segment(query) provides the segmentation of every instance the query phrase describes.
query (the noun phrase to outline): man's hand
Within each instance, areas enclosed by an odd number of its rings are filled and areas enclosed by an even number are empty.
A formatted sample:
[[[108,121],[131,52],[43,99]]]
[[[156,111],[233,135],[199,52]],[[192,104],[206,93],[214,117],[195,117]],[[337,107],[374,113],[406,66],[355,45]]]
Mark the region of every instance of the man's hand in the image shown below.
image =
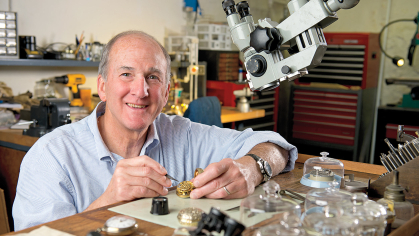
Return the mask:
[[[166,187],[171,187],[171,181],[165,176],[167,172],[164,167],[149,157],[147,156],[138,156],[132,158],[120,160],[117,164],[115,171],[109,184],[105,192],[85,210],[89,210],[122,201],[128,201],[144,197],[155,197],[161,195],[167,195],[168,191]]]
[[[224,159],[219,162],[210,164],[203,172],[193,179],[193,183],[196,189],[191,192],[191,198],[200,198],[204,196],[208,198],[222,198],[226,199],[243,198],[253,193],[256,182],[260,180],[251,176],[252,170],[249,170],[245,164],[239,163],[242,161],[250,162],[253,160],[250,156],[249,158],[244,157],[239,160],[235,161],[229,158]],[[223,188],[227,188],[227,191]]]
[[[217,163],[212,163],[200,174],[192,180],[193,183],[196,188],[191,193],[191,198],[199,198],[203,197],[212,198],[223,198],[228,199],[245,197],[254,192],[255,186],[259,185],[263,179],[259,166],[253,158],[249,156],[245,156],[233,161],[233,160],[229,158],[224,159]],[[261,143],[253,147],[249,153],[255,154],[261,157],[271,165],[273,176],[274,176],[281,172],[287,164],[289,152],[273,143],[265,142],[267,143]]]

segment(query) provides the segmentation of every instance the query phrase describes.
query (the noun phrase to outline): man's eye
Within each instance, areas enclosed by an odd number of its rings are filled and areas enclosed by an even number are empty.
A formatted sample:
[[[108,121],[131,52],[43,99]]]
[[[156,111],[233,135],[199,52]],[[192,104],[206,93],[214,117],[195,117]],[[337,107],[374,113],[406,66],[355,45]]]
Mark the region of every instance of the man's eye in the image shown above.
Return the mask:
[[[121,76],[126,76],[124,77],[130,76],[130,73],[122,73]]]
[[[160,78],[154,75],[151,75],[147,78],[152,79],[154,80],[155,79],[159,80],[158,79]]]

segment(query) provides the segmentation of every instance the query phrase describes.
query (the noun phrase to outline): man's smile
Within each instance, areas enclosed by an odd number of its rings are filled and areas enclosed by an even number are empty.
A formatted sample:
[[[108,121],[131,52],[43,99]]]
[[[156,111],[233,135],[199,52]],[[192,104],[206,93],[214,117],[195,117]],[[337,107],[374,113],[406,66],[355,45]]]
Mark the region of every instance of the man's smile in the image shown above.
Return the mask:
[[[126,103],[129,107],[136,108],[145,108],[148,106],[144,105],[138,105],[130,103]]]

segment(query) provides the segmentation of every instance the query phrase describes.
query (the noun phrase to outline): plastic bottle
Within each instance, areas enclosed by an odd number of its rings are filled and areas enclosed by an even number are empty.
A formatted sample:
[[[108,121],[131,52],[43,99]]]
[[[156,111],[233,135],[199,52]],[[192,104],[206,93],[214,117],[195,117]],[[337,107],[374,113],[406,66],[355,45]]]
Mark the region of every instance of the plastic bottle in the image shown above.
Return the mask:
[[[239,67],[238,80],[238,82],[243,82],[243,68],[241,67]]]

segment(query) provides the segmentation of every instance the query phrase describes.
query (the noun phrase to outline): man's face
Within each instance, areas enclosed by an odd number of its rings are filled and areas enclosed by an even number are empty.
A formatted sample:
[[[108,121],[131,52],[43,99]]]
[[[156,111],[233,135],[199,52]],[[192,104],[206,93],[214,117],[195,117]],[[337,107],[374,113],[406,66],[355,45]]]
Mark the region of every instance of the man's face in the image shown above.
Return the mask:
[[[153,122],[167,102],[170,86],[167,85],[166,79],[166,60],[159,46],[150,39],[136,35],[128,35],[117,40],[110,51],[108,65],[108,77],[106,83],[99,74],[98,81],[98,92],[102,101],[106,101],[106,110],[105,115],[108,120],[119,128],[135,131],[140,131],[145,129]]]

